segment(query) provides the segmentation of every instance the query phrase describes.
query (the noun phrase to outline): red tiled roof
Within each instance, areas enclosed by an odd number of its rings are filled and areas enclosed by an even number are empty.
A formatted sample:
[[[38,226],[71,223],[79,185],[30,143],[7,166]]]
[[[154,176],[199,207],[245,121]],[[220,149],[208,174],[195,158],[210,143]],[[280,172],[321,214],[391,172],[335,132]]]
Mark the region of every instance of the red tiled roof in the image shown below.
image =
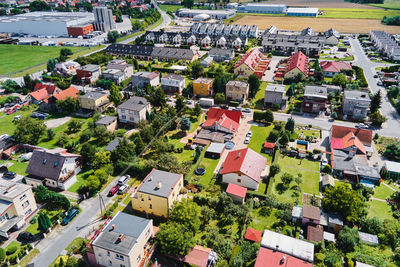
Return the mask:
[[[261,241],[262,233],[263,232],[250,228],[249,228],[246,230],[245,239],[259,243]]]
[[[52,84],[48,84],[36,83],[36,84],[33,91],[35,92],[36,91],[42,89],[46,89],[46,90],[49,95],[54,93],[55,90],[59,88],[58,87]]]
[[[251,149],[250,148],[241,149],[229,152],[222,166],[221,174],[235,173],[239,172],[249,177],[255,181],[260,183],[260,177],[262,172],[265,168],[267,162],[266,158],[260,155]]]
[[[324,237],[324,232],[322,226],[319,225],[317,226],[308,225],[307,230],[307,239],[311,241],[319,242],[323,241]]]
[[[341,139],[346,136],[349,132],[351,132],[359,139],[362,144],[366,145],[371,146],[372,140],[372,131],[367,129],[360,129],[349,127],[341,126],[337,125],[333,125],[331,131],[331,135],[332,139]]]
[[[262,54],[259,49],[260,48],[254,48],[249,51],[249,52],[242,56],[242,57],[239,62],[238,61],[235,65],[235,68],[243,64],[245,64],[251,68],[254,71],[256,67],[258,62],[262,56]]]
[[[200,267],[206,267],[209,255],[212,250],[211,248],[207,248],[197,245],[185,256],[184,261],[186,263]]]
[[[275,143],[265,142],[264,144],[264,148],[266,148],[271,149],[275,147]]]
[[[335,72],[339,73],[342,69],[347,70],[351,70],[352,68],[352,67],[349,63],[340,61],[321,61],[320,64],[321,68],[326,72]]]
[[[288,61],[288,65],[287,72],[293,69],[298,68],[306,77],[308,74],[308,63],[309,59],[308,58],[305,54],[300,51],[290,57]]]
[[[46,89],[44,88],[42,89],[40,89],[36,91],[30,93],[30,96],[36,100],[38,101],[43,100],[48,98],[48,94]]]
[[[235,184],[229,183],[227,189],[226,188],[226,193],[244,198],[246,194],[247,190],[247,188],[240,186]]]
[[[332,144],[332,148],[337,149],[345,149],[349,147],[355,146],[356,147],[364,154],[366,154],[366,150],[364,146],[359,139],[355,136],[353,132],[348,132],[344,138],[338,139],[332,138],[331,142]]]
[[[215,123],[216,123],[222,127],[228,129],[233,130],[231,131],[236,132],[238,129],[242,113],[240,111],[228,110],[217,108],[210,108],[208,112],[207,120],[204,122],[203,127],[211,127],[215,125]]]
[[[254,267],[313,267],[312,263],[306,262],[302,260],[284,253],[261,247],[258,254],[255,265]]]
[[[56,92],[53,96],[58,100],[64,100],[68,97],[77,98],[78,96],[79,90],[74,87],[70,87],[66,89],[59,92],[57,90]]]

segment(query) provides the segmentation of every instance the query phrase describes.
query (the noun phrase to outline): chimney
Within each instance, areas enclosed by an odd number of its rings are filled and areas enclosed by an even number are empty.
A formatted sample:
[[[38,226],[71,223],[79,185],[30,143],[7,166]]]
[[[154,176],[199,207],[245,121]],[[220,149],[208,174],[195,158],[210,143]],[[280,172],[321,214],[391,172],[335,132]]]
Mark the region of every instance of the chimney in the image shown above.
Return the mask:
[[[281,265],[285,263],[286,259],[286,258],[285,254],[280,261],[280,263]]]
[[[148,180],[148,181],[152,181],[153,180],[151,175]]]
[[[116,227],[113,223],[112,228],[113,231],[114,229],[115,231]]]
[[[159,182],[156,187],[158,189],[160,189],[162,187],[162,183],[160,182]]]
[[[236,157],[240,158],[241,154],[240,150],[238,153],[238,156]]]
[[[122,241],[124,238],[124,234],[120,234],[118,238],[118,242],[122,242]]]

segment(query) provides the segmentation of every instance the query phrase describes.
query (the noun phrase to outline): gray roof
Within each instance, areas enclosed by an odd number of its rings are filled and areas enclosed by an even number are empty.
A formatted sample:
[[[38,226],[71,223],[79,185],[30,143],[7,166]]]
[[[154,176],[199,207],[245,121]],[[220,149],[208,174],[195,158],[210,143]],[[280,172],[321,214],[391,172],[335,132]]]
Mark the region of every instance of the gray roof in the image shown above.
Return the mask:
[[[335,242],[335,235],[333,233],[325,232],[324,230],[323,237],[324,235],[324,240],[330,241],[331,242]]]
[[[119,144],[123,139],[122,137],[117,137],[109,143],[104,149],[104,150],[112,152],[113,151],[114,151]]]
[[[139,111],[145,108],[149,103],[146,98],[134,96],[132,97],[123,103],[118,106],[118,109],[122,108],[125,109]]]
[[[398,173],[400,173],[400,164],[399,162],[389,161],[384,161],[384,165],[387,171]]]
[[[185,80],[185,77],[182,76],[177,74],[173,74],[169,73],[171,74],[167,74],[161,78],[167,79],[178,80],[180,81]]]
[[[225,85],[229,86],[227,85],[232,86],[243,87],[247,87],[250,85],[247,83],[242,81],[232,80],[230,81]]]
[[[338,225],[343,226],[343,221],[342,217],[338,214],[334,213],[329,213],[328,216],[329,224],[334,224]]]
[[[303,208],[300,206],[293,206],[292,211],[292,217],[297,218],[302,218]]]
[[[232,49],[215,48],[214,48],[212,48],[209,52],[209,56],[213,57],[214,56],[230,56],[232,53],[234,56],[234,50]]]
[[[304,96],[312,97],[316,97],[327,98],[327,88],[322,86],[317,86],[307,85],[305,88]]]
[[[362,232],[359,231],[358,233],[361,241],[366,243],[371,244],[378,245],[379,243],[377,235],[373,235],[368,233]]]
[[[334,179],[331,175],[327,174],[323,176],[321,180],[321,184],[324,186],[325,185],[329,185],[334,186],[335,184]]]
[[[11,200],[25,192],[31,189],[31,186],[22,183],[18,183],[10,181],[0,180],[0,198],[3,199],[7,199]]]
[[[104,96],[105,94],[108,95],[108,91],[94,91],[87,93],[84,95],[79,97],[83,98],[87,98],[91,99],[96,100]]]
[[[91,72],[95,72],[100,70],[102,68],[98,65],[90,64],[83,66],[80,68],[78,69]]]
[[[114,218],[110,221],[106,227],[104,227],[102,232],[96,239],[93,243],[93,247],[94,246],[102,248],[125,255],[129,255],[130,252],[137,242],[137,240],[143,232],[144,232],[148,225],[152,223],[152,220],[147,219],[132,215],[126,213],[118,212]],[[120,234],[124,234],[123,240],[119,242],[119,238]],[[115,230],[111,227],[115,224]]]
[[[2,215],[13,203],[13,202],[5,200],[0,199],[0,215]]]
[[[111,116],[105,115],[94,123],[97,125],[108,125],[112,123],[117,120],[117,117],[115,116]]]
[[[206,151],[206,152],[215,153],[222,153],[225,147],[225,144],[223,143],[211,143],[207,150]]]
[[[140,192],[167,198],[170,194],[173,188],[179,180],[183,175],[181,174],[172,173],[155,169],[153,169],[147,176],[143,181],[138,190]]]
[[[356,90],[345,90],[344,93],[344,97],[347,99],[351,98],[349,99],[366,100],[370,100],[370,98],[367,92]]]

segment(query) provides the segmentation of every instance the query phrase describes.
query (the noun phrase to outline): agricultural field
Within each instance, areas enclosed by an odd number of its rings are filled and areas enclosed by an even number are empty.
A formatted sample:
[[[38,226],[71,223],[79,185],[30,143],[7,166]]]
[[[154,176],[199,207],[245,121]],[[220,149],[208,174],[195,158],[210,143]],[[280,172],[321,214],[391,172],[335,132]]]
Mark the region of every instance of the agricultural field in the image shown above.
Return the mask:
[[[310,27],[317,31],[325,31],[334,26],[335,29],[342,33],[368,33],[372,30],[384,30],[391,34],[400,33],[400,27],[383,25],[380,20],[374,19],[369,20],[357,18],[351,19],[329,18],[323,18],[289,17],[270,16],[256,15],[258,16],[252,15],[248,16],[246,15],[234,22],[243,25],[257,25],[262,31],[274,24],[278,29],[283,30],[300,31],[305,28]]]
[[[368,6],[372,6],[377,7],[389,9],[395,9],[400,10],[400,1],[398,0],[385,0],[384,3],[385,4],[368,4]]]
[[[59,52],[63,47],[34,46],[12,45],[0,45],[0,75],[2,75],[14,72],[28,68],[43,63],[47,62],[48,59],[55,58],[59,56]],[[74,52],[80,51],[88,48],[76,47],[68,47]]]
[[[329,8],[365,8],[376,9],[376,7],[364,5],[356,3],[347,2],[343,0],[275,0],[273,1],[268,1],[268,4],[285,4],[289,6],[303,6],[308,7]],[[246,0],[244,1],[239,1],[242,2],[254,2],[250,0]],[[391,1],[399,1],[397,0],[388,0]]]
[[[385,16],[389,17],[399,15],[399,11],[395,10],[376,9],[356,8],[323,8],[321,9],[325,14],[318,17],[320,18],[348,18],[371,19],[378,19],[380,20]]]

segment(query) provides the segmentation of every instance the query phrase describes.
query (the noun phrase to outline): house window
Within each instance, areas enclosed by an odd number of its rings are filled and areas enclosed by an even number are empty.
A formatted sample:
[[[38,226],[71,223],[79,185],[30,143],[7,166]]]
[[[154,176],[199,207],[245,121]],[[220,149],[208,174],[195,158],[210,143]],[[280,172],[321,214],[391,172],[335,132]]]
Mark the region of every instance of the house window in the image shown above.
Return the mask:
[[[109,264],[109,266],[112,266],[112,261],[110,259]]]
[[[21,201],[26,198],[26,194],[25,194],[20,197],[20,201]]]
[[[122,260],[124,260],[124,256],[119,254],[116,254],[116,259],[124,261]]]
[[[137,262],[138,263],[139,263],[141,259],[141,255],[138,255]]]
[[[151,196],[148,196],[148,200],[151,200]]]
[[[151,205],[150,203],[149,208],[152,209],[152,204]]]
[[[25,201],[22,205],[23,208],[25,208],[29,205],[29,201],[27,201],[29,200]]]
[[[121,113],[125,113],[125,109],[121,109]]]
[[[145,235],[147,237],[150,233],[150,229],[148,229]]]
[[[110,256],[110,251],[107,251],[107,256],[111,257]]]
[[[28,216],[31,212],[32,214],[32,209],[30,209],[25,212],[25,216]]]
[[[126,116],[124,115],[120,116],[123,118],[121,119],[126,119]]]
[[[237,179],[237,182],[240,183],[241,183],[241,179]]]

